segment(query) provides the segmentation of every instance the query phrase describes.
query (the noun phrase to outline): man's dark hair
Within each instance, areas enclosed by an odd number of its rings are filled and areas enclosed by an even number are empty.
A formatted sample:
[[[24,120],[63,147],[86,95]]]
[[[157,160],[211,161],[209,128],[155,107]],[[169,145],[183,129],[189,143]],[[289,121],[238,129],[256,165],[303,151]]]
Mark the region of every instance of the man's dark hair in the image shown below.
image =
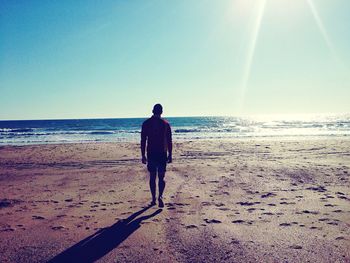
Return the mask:
[[[163,113],[163,108],[161,104],[155,104],[153,108],[153,114],[159,115]]]

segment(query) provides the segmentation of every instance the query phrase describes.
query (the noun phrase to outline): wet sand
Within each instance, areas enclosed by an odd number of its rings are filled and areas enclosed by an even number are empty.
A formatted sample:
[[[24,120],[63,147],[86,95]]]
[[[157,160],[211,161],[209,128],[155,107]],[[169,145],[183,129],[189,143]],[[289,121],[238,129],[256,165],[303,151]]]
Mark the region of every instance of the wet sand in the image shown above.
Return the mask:
[[[214,140],[177,142],[174,146],[174,162],[168,166],[166,177],[165,206],[162,210],[158,206],[148,207],[150,196],[146,166],[140,162],[139,144],[130,143],[98,143],[0,147],[0,262],[66,262],[80,260],[86,262],[300,262],[350,262],[350,139],[345,139],[297,140],[232,140],[222,141]]]

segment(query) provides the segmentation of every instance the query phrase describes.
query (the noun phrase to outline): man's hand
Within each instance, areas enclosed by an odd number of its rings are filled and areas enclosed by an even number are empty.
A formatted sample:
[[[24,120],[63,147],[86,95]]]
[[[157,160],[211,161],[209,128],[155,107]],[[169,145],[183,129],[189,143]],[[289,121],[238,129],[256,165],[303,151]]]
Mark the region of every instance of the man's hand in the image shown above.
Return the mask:
[[[168,163],[172,163],[172,155],[168,155],[167,163],[168,161]]]
[[[145,164],[147,163],[147,159],[146,156],[142,156],[142,163]]]

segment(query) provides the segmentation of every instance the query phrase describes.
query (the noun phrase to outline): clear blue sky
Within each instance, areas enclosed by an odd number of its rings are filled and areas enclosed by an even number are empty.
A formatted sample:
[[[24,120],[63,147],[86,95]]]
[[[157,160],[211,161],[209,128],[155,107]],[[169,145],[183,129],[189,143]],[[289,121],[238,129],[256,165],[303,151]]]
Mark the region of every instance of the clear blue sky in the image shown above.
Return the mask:
[[[150,115],[153,104],[159,102],[163,104],[165,116],[181,116],[289,113],[350,113],[350,107],[350,0],[202,0],[113,0],[91,1],[87,0],[33,1],[0,0],[0,119],[86,118],[107,117],[141,117]]]

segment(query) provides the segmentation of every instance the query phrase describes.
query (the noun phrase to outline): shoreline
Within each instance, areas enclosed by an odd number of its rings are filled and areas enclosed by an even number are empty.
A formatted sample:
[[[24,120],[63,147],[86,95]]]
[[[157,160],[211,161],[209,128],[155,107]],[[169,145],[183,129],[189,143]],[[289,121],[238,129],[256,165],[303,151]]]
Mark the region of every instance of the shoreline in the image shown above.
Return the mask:
[[[223,141],[227,142],[242,141],[300,141],[311,140],[315,141],[326,140],[350,140],[350,135],[336,135],[332,136],[326,135],[316,135],[318,136],[313,135],[305,136],[307,135],[289,136],[282,136],[262,136],[256,137],[252,136],[228,137],[222,137],[218,138],[214,137],[210,138],[175,138],[174,141],[178,143],[192,142],[197,141],[201,142],[210,141]],[[126,143],[137,144],[140,140],[137,139],[133,140],[126,140],[104,141],[81,141],[49,142],[25,143],[10,143],[8,144],[0,142],[0,147],[15,146],[34,146],[57,145],[85,144],[101,144]]]

